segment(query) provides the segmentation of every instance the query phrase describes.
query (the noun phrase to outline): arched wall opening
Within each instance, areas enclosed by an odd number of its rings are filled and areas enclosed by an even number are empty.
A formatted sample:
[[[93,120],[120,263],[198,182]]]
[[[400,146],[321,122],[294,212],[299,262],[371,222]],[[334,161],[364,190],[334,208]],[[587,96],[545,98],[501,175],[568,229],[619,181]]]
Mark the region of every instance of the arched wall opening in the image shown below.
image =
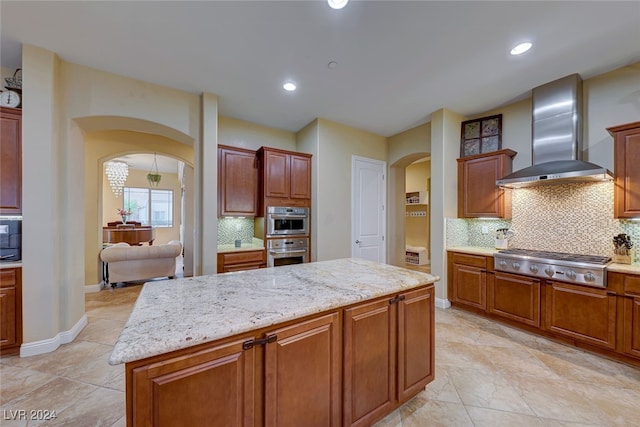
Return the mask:
[[[142,153],[156,153],[177,159],[185,164],[185,180],[183,184],[184,204],[182,223],[184,230],[194,230],[194,194],[193,175],[194,159],[193,140],[180,132],[162,125],[143,120],[124,117],[101,116],[76,119],[75,122],[83,132],[75,132],[76,138],[81,138],[85,153],[84,170],[84,277],[85,287],[100,288],[102,277],[102,266],[98,256],[102,248],[102,225],[113,218],[103,218],[103,209],[104,185],[109,189],[104,172],[104,163],[109,160],[129,154]],[[184,234],[185,257],[185,271],[193,271],[193,239],[190,233]]]
[[[412,163],[431,155],[427,152],[414,152],[399,159],[390,165],[388,189],[389,193],[389,207],[388,216],[389,220],[388,235],[388,245],[389,263],[395,265],[405,267],[406,229],[406,187],[407,177],[406,170]]]

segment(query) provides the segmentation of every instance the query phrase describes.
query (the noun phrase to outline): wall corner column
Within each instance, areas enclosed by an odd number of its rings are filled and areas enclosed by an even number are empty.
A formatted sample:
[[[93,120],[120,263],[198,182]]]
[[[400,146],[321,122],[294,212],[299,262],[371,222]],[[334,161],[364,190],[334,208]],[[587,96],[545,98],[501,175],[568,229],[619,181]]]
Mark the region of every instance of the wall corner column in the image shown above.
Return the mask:
[[[195,181],[196,199],[195,219],[196,225],[193,230],[197,234],[193,236],[194,242],[195,275],[217,274],[217,191],[218,184],[217,180],[218,110],[218,95],[203,93],[201,97],[201,139],[194,144]]]

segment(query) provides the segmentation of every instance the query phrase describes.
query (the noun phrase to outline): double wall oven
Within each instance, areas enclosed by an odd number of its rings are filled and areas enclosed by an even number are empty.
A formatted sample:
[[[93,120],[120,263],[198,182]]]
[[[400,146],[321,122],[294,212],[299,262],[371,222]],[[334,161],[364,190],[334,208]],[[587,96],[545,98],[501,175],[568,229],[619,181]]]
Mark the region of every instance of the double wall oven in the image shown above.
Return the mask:
[[[267,245],[266,249],[267,255],[267,266],[271,267],[309,262],[309,208],[305,207],[289,207],[267,206],[266,229]]]

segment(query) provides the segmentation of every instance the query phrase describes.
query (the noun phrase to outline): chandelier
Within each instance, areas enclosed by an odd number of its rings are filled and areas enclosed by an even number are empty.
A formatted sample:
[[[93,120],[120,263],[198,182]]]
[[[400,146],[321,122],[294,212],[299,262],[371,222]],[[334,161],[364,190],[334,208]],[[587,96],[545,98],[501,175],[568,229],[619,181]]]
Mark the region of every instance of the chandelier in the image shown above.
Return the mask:
[[[122,194],[124,185],[128,175],[128,166],[126,163],[119,161],[110,161],[106,163],[106,174],[112,190],[116,198]]]

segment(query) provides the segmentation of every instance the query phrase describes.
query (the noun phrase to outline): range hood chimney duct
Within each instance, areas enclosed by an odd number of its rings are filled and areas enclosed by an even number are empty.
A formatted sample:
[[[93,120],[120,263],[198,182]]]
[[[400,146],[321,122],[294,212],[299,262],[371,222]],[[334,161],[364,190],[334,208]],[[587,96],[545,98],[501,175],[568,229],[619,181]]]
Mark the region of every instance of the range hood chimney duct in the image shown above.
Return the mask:
[[[497,185],[506,188],[516,188],[572,182],[588,182],[612,180],[612,173],[605,168],[582,160],[582,80],[578,74],[573,74],[533,89],[532,94],[532,157],[533,165],[510,174],[497,181]]]

